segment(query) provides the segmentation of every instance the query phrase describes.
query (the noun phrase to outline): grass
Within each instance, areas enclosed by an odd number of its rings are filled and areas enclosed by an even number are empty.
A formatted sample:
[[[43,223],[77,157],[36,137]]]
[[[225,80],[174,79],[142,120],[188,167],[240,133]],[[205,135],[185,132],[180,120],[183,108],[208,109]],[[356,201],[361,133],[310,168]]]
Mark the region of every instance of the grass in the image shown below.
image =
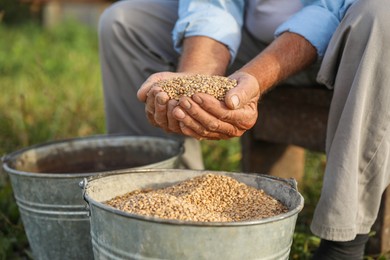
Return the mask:
[[[104,133],[104,123],[103,104],[96,32],[74,23],[70,23],[48,30],[32,24],[19,27],[6,27],[0,24],[0,49],[0,86],[1,90],[0,101],[0,156],[4,155],[24,147],[52,140],[73,137],[79,137]],[[308,229],[316,201],[318,200],[325,160],[323,154],[308,153],[305,171],[305,177],[300,186],[305,200],[304,210],[299,214],[291,255],[291,259],[309,259],[313,250],[318,246],[319,239],[311,235]],[[9,181],[8,177],[3,171],[0,175],[0,259],[30,259],[31,255]],[[206,167],[211,170],[240,171],[241,152],[238,138],[226,141],[203,141],[202,146]]]
[[[0,45],[2,50],[0,54],[0,87],[1,91],[0,100],[0,156],[25,147],[50,140],[99,134],[104,132],[104,121],[100,78],[99,61],[97,53],[97,36],[95,32],[75,24],[70,24],[50,30],[45,30],[34,24],[18,27],[6,28],[0,24]],[[28,245],[7,175],[3,172],[0,179],[0,259],[17,259],[30,258]]]

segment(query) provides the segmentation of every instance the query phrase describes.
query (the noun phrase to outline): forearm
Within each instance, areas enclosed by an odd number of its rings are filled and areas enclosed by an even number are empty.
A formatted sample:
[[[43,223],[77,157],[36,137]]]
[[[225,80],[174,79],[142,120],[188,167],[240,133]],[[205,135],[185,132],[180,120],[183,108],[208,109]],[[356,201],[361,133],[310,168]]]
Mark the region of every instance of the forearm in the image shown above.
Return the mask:
[[[276,39],[261,53],[239,70],[250,74],[256,78],[259,84],[261,93],[265,92],[274,86],[279,82],[307,67],[315,61],[317,57],[316,49],[305,39],[301,36],[293,33],[285,32]]]
[[[204,74],[215,75],[224,75],[230,60],[230,54],[228,48],[223,44],[208,37],[198,36],[194,36],[185,39],[183,45],[183,51],[179,63],[178,68],[178,72],[184,72]]]

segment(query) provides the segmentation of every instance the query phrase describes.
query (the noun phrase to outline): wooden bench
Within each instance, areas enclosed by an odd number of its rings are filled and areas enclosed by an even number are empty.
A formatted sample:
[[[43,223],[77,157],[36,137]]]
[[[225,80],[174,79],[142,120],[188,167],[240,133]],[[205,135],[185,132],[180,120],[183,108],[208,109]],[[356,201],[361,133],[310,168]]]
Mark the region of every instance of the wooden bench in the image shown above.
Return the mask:
[[[326,128],[328,113],[333,92],[322,86],[317,86],[310,88],[300,88],[289,86],[278,86],[264,96],[259,104],[259,119],[255,126],[242,137],[243,159],[242,164],[244,172],[254,172],[267,173],[281,177],[293,177],[299,181],[303,176],[305,155],[305,150],[314,151],[324,153],[325,147]],[[383,193],[379,215],[372,229],[377,233],[369,241],[367,245],[367,253],[376,254],[390,252],[390,187]]]

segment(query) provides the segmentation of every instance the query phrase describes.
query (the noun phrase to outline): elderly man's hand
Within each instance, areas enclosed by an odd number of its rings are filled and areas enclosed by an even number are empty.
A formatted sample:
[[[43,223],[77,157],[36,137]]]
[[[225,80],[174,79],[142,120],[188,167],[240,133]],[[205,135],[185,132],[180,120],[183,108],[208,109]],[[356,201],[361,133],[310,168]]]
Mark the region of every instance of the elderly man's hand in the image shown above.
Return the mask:
[[[147,80],[146,80],[138,91],[137,96],[140,101],[145,102],[145,112],[149,122],[153,125],[161,128],[167,132],[182,134],[181,129],[179,125],[179,121],[175,119],[172,115],[172,110],[178,105],[178,101],[174,100],[170,100],[167,93],[162,91],[161,87],[157,86],[155,83],[159,81],[187,75],[188,74],[183,73],[163,72],[152,74]]]
[[[172,107],[172,115],[178,124],[180,131],[175,131],[199,139],[212,139],[216,140],[223,139],[227,139],[240,136],[254,125],[257,119],[258,114],[257,107],[260,94],[259,86],[257,80],[249,74],[243,72],[232,74],[229,78],[236,79],[238,83],[236,87],[230,90],[225,97],[225,102],[222,102],[209,95],[201,93],[195,94],[192,98],[184,97],[180,98],[178,107]]]

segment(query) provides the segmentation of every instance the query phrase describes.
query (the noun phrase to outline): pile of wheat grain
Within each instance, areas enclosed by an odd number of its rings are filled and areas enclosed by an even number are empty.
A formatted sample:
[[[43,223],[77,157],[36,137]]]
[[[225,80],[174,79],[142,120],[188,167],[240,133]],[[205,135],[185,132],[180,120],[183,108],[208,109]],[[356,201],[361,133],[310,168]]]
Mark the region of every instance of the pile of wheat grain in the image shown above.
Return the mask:
[[[168,187],[154,190],[140,190],[131,192],[122,196],[116,197],[105,203],[111,206],[126,212],[147,216],[152,216],[167,219],[172,219],[189,221],[210,222],[231,222],[252,220],[266,218],[280,214],[289,211],[284,205],[274,198],[268,195],[262,190],[257,189],[240,182],[229,176],[214,174],[205,174]]]
[[[205,75],[201,75],[197,74],[188,76],[178,77],[170,79],[158,81],[156,84],[162,88],[162,90],[166,92],[171,99],[178,99],[183,96],[192,97],[193,94],[198,93],[206,93],[213,96],[219,100],[223,101],[226,94],[229,90],[233,88],[237,85],[237,81],[230,79],[226,77],[213,75],[214,76]]]

